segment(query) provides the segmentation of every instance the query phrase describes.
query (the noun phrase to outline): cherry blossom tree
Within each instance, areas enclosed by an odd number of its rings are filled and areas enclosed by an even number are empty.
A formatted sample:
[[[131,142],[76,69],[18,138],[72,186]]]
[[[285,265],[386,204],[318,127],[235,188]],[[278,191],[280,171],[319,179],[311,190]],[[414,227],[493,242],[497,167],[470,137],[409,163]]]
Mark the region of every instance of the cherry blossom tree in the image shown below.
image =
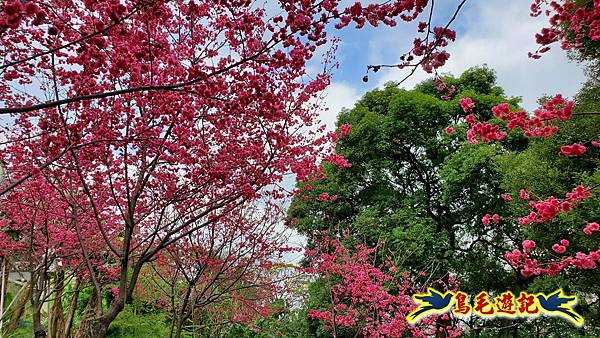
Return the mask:
[[[244,205],[204,229],[189,236],[163,251],[158,259],[151,264],[151,269],[144,270],[142,278],[147,281],[138,287],[138,292],[146,293],[153,289],[160,297],[160,301],[172,315],[171,337],[180,337],[183,331],[195,332],[193,318],[203,318],[208,313],[215,326],[225,323],[240,323],[251,324],[255,318],[270,315],[269,303],[280,290],[280,280],[272,273],[285,253],[296,249],[287,245],[287,231],[281,228],[282,220],[282,208],[273,204],[267,204],[263,209],[250,205]]]
[[[314,125],[318,97],[329,82],[329,73],[307,74],[306,65],[329,40],[327,27],[395,25],[398,20],[413,21],[423,12],[429,1],[398,0],[364,5],[357,3],[347,6],[336,0],[280,2],[274,9],[246,0],[202,1],[64,1],[60,0],[32,1],[9,0],[0,5],[0,26],[1,46],[0,112],[8,126],[3,130],[1,158],[6,175],[0,190],[0,207],[3,212],[1,246],[37,256],[29,262],[42,262],[41,283],[47,283],[47,271],[54,262],[71,275],[91,283],[94,290],[91,325],[80,327],[80,335],[104,337],[108,327],[132,296],[144,266],[158,259],[165,250],[181,250],[182,243],[230,216],[237,208],[261,197],[283,198],[287,194],[277,186],[285,174],[293,172],[300,181],[319,171],[317,153],[338,165],[346,165],[342,157],[328,154],[328,137],[303,131]],[[448,28],[439,28],[413,49],[411,58],[428,70],[443,65],[448,56],[436,49],[455,37]],[[115,299],[107,308],[100,299],[109,287],[116,284]],[[35,327],[36,336],[46,336],[40,322]],[[12,230],[14,237],[4,236]]]
[[[418,286],[417,278],[406,273],[401,273],[397,268],[394,261],[387,258],[381,259],[385,264],[376,264],[378,247],[368,247],[361,244],[349,249],[342,243],[340,238],[332,238],[326,233],[322,233],[317,248],[307,251],[307,258],[312,262],[308,272],[318,273],[320,277],[327,281],[330,303],[326,309],[311,309],[307,316],[324,322],[332,337],[342,336],[342,330],[349,329],[362,336],[375,337],[400,337],[408,334],[414,337],[440,336],[445,337],[456,337],[460,335],[461,329],[456,320],[450,321],[448,315],[442,316],[443,323],[438,321],[438,316],[427,317],[418,325],[409,325],[406,316],[417,307],[411,299],[412,295],[419,292],[422,287]],[[459,285],[451,276],[449,285],[440,279],[434,283],[441,290],[447,291]],[[425,277],[427,273],[421,273],[419,277]],[[349,237],[349,231],[343,235]]]

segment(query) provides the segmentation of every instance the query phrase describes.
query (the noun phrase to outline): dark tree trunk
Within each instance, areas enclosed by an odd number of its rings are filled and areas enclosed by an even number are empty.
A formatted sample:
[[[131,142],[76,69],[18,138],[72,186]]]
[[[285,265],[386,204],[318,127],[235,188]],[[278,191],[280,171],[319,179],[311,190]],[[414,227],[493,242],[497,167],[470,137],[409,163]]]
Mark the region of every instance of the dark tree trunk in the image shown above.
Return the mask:
[[[188,308],[192,291],[192,287],[188,287],[182,303],[179,315],[177,319],[177,322],[175,334],[175,338],[180,338],[182,333],[183,327],[185,323],[189,317],[191,312],[193,309],[193,303],[189,312]]]
[[[107,334],[109,324],[108,324],[103,320],[97,320],[94,322],[92,334],[93,332],[93,334],[85,338],[105,338]]]
[[[85,326],[80,326],[78,333],[76,338],[105,338],[108,332],[108,328],[112,322],[122,310],[124,307],[124,303],[121,299],[117,298],[111,305],[106,314],[100,317],[93,315],[95,306],[95,304],[89,307],[89,311]],[[95,301],[102,301],[98,296]]]
[[[43,303],[42,298],[42,294],[45,289],[44,284],[44,278],[43,273],[39,273],[38,271],[33,271],[31,277],[32,292],[31,303],[32,307],[33,329],[35,338],[46,338],[46,332],[44,326],[42,325],[41,310]]]

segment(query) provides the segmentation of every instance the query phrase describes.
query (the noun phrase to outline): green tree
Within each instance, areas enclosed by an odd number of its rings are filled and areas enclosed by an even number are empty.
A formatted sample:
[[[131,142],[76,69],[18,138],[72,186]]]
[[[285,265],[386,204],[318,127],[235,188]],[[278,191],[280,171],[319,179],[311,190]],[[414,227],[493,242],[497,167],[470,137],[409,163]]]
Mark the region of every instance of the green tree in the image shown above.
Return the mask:
[[[526,187],[534,198],[561,197],[578,185],[596,186],[600,184],[599,148],[589,147],[587,156],[576,158],[557,156],[562,145],[578,142],[588,144],[600,134],[600,115],[575,114],[574,118],[562,123],[557,134],[550,138],[528,139],[515,130],[502,142],[472,145],[465,141],[465,114],[458,102],[460,98],[471,97],[476,105],[474,113],[478,119],[501,123],[491,117],[491,108],[501,102],[509,102],[512,109],[517,109],[518,99],[508,99],[495,83],[494,72],[485,68],[472,68],[457,78],[446,76],[443,80],[447,87],[455,86],[456,91],[449,100],[441,99],[436,83],[427,80],[410,91],[399,89],[393,84],[366,94],[353,108],[340,113],[338,126],[347,123],[353,125],[350,134],[338,142],[337,151],[352,163],[352,168],[342,169],[326,165],[326,178],[297,186],[304,192],[293,201],[289,212],[299,231],[313,239],[316,230],[350,231],[349,245],[360,243],[370,245],[385,242],[383,256],[395,257],[399,269],[413,273],[425,271],[428,278],[446,278],[449,273],[461,280],[461,290],[471,294],[484,290],[492,292],[511,291],[549,292],[561,287],[566,291],[582,295],[578,309],[587,319],[586,329],[576,329],[558,319],[546,318],[532,322],[484,321],[473,319],[466,322],[466,333],[481,337],[545,335],[572,336],[598,336],[598,287],[600,276],[597,270],[565,272],[553,277],[526,277],[510,267],[503,254],[519,246],[523,239],[535,238],[539,246],[547,249],[564,238],[575,239],[569,249],[573,253],[592,248],[594,239],[583,235],[581,230],[587,221],[600,219],[600,198],[593,197],[582,202],[572,211],[547,224],[520,225],[517,219],[530,213],[528,203],[518,198],[520,189]],[[575,113],[599,112],[600,87],[591,79],[575,98]],[[318,280],[311,286],[309,307],[319,308],[327,305],[324,280]],[[482,215],[498,213],[502,220],[485,225],[482,221]],[[324,192],[337,196],[334,200],[320,201],[315,197]],[[323,331],[318,323],[311,323],[311,333],[316,336]],[[500,194],[511,194],[513,202],[504,201]],[[448,134],[442,131],[451,125],[456,132]]]
[[[369,245],[385,242],[383,255],[394,257],[400,269],[413,273],[426,272],[427,276],[445,279],[450,273],[461,278],[461,289],[466,291],[499,290],[520,282],[517,273],[507,273],[503,255],[506,248],[496,240],[505,239],[504,228],[499,231],[481,224],[481,215],[500,210],[503,204],[499,196],[501,192],[501,177],[495,159],[511,149],[522,149],[527,141],[518,137],[499,145],[471,145],[466,142],[464,119],[466,114],[459,105],[459,98],[471,97],[476,104],[475,114],[482,119],[490,119],[493,105],[508,101],[515,107],[519,99],[509,99],[495,82],[495,73],[487,68],[472,68],[458,77],[446,76],[442,79],[448,88],[454,86],[455,91],[448,100],[440,99],[441,93],[435,82],[426,81],[409,91],[397,88],[393,83],[380,90],[369,92],[352,109],[341,112],[337,126],[347,123],[353,126],[350,134],[338,142],[337,151],[352,164],[352,168],[342,169],[326,165],[326,178],[297,186],[305,193],[293,201],[288,215],[295,220],[299,231],[311,237],[315,230],[350,231],[352,241]],[[321,202],[315,198],[324,191],[338,197],[333,201]],[[443,132],[447,126],[453,126],[456,132],[449,134]]]

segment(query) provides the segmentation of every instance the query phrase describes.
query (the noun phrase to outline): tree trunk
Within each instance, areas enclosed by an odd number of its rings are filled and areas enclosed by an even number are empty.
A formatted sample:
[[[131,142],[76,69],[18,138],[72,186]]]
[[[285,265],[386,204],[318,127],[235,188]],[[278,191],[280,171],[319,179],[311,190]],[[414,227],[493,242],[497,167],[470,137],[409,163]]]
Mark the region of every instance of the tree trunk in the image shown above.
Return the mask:
[[[175,338],[180,338],[182,333],[183,327],[185,323],[189,317],[191,312],[194,308],[193,303],[191,305],[191,309],[189,312],[188,309],[191,295],[193,290],[193,286],[188,286],[181,306],[179,315],[177,319],[176,329],[175,334]]]
[[[21,291],[18,295],[15,301],[12,306],[11,312],[11,316],[6,329],[5,334],[8,337],[10,337],[18,327],[19,323],[25,312],[27,304],[31,295],[32,289],[31,283]]]
[[[175,338],[180,338],[183,328],[183,320],[178,320],[177,322],[175,334]]]
[[[83,322],[78,331],[76,338],[104,338],[106,337],[109,324],[108,324],[103,320],[97,320],[93,316],[86,321],[85,326]]]
[[[94,290],[91,298],[82,315],[82,320],[76,336],[76,338],[105,338],[109,327],[112,322],[122,310],[124,307],[124,301],[121,299],[117,299],[111,306],[105,314],[100,316],[96,311],[97,307],[97,302],[101,302],[101,299]]]
[[[75,316],[75,312],[77,308],[78,299],[81,283],[80,279],[76,279],[75,288],[74,292],[72,296],[64,326],[63,336],[62,337],[66,338],[70,338],[72,329],[73,321]]]
[[[103,320],[95,320],[92,326],[92,330],[90,335],[86,336],[86,338],[104,338],[106,337],[109,324],[108,324]]]
[[[111,305],[105,315],[100,318],[96,318],[95,325],[95,334],[94,338],[104,338],[108,331],[109,326],[118,315],[123,309],[125,305],[125,299],[128,298],[127,295],[123,296],[123,297],[119,295]]]
[[[43,279],[42,274],[36,271],[32,271],[31,279],[32,293],[31,301],[32,309],[33,324],[34,336],[36,338],[46,338],[46,332],[44,326],[42,325],[41,310],[43,303],[42,298],[42,294],[45,289],[43,286]]]
[[[98,301],[98,297],[96,291],[94,290],[81,316],[81,321],[77,332],[75,336],[77,338],[83,338],[94,337],[94,329],[96,302]]]
[[[64,324],[64,320],[63,305],[62,301],[64,286],[64,271],[59,271],[56,273],[55,282],[54,299],[51,310],[51,314],[49,316],[50,320],[49,329],[49,338],[64,338],[60,335],[62,335]]]

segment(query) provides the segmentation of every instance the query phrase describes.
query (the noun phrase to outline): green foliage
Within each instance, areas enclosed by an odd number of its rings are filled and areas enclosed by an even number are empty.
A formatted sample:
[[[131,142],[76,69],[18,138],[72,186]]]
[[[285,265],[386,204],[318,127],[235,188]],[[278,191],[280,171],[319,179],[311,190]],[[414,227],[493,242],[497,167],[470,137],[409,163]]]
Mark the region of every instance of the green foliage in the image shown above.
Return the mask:
[[[307,330],[307,319],[305,311],[298,311],[280,315],[276,317],[269,318],[258,321],[255,328],[252,328],[247,325],[235,324],[229,325],[219,337],[226,338],[275,338],[279,337],[290,338],[301,338],[310,337]]]
[[[136,338],[159,337],[169,337],[169,324],[166,320],[164,314],[160,313],[134,314],[132,306],[126,305],[123,310],[112,323],[109,328],[107,337],[120,338]]]
[[[7,338],[27,338],[31,337],[32,338],[34,337],[33,332],[33,325],[30,323],[26,323],[28,324],[23,324],[15,330],[15,332],[10,336],[5,337]]]
[[[344,111],[339,115],[338,125],[346,123],[353,125],[350,134],[338,142],[337,151],[351,162],[353,167],[341,170],[327,164],[325,179],[309,182],[313,189],[304,193],[309,199],[296,198],[290,207],[289,216],[295,218],[298,230],[310,237],[317,230],[326,229],[333,231],[351,230],[347,245],[360,243],[371,245],[384,242],[382,255],[395,259],[401,271],[417,272],[424,271],[433,278],[446,278],[448,272],[458,273],[463,291],[473,292],[498,290],[519,279],[515,273],[507,273],[502,261],[505,248],[492,242],[473,240],[503,238],[503,231],[494,232],[484,228],[480,220],[484,213],[501,209],[501,202],[499,198],[501,181],[496,160],[510,149],[524,147],[517,142],[498,145],[472,146],[465,141],[466,127],[462,122],[467,114],[461,108],[458,102],[461,97],[471,97],[476,104],[475,113],[479,119],[491,118],[491,108],[502,102],[509,102],[515,108],[519,99],[508,99],[501,88],[496,85],[494,72],[485,68],[473,68],[457,78],[445,75],[444,80],[447,86],[455,86],[456,92],[450,100],[442,100],[435,84],[430,81],[423,82],[410,91],[391,86],[367,93],[351,110]],[[322,294],[323,281],[316,281],[310,291],[312,308],[327,307],[327,294]],[[338,197],[335,201],[321,202],[315,199],[322,191]],[[318,336],[324,332],[321,326],[311,322],[311,334]],[[457,131],[449,136],[442,131],[448,126],[453,126]]]
[[[494,203],[489,201],[490,191],[496,193],[499,181],[490,179],[494,173],[491,159],[499,150],[493,147],[483,148],[465,146],[465,127],[457,124],[466,114],[457,103],[460,98],[470,95],[477,105],[477,113],[481,119],[489,118],[491,106],[508,101],[503,92],[495,83],[495,74],[487,68],[473,68],[458,78],[447,76],[443,79],[448,86],[454,85],[458,90],[451,100],[442,100],[435,84],[430,81],[423,82],[410,92],[393,86],[367,93],[352,109],[340,113],[338,124],[348,123],[352,125],[352,132],[339,142],[337,150],[353,164],[351,168],[342,170],[326,165],[327,178],[310,183],[314,189],[306,193],[308,200],[294,199],[289,215],[297,220],[297,229],[308,235],[319,229],[350,229],[354,241],[371,245],[383,240],[387,243],[386,248],[397,257],[406,257],[404,267],[410,270],[420,270],[434,262],[444,265],[450,264],[458,239],[457,227],[473,225],[481,210]],[[322,191],[338,197],[336,201],[320,202],[314,199]],[[449,125],[455,125],[457,132],[453,135],[445,135],[442,130]],[[484,182],[490,187],[486,190],[480,190]]]

